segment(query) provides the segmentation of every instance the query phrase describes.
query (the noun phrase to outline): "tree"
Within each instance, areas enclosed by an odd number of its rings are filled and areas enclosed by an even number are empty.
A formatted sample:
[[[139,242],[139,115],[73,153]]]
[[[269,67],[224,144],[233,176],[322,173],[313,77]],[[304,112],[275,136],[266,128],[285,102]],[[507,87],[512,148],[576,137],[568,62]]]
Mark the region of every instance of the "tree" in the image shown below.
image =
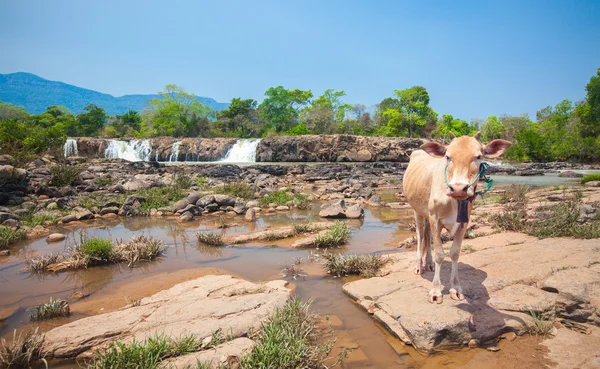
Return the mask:
[[[429,135],[435,127],[437,118],[437,114],[429,105],[429,95],[425,88],[421,86],[415,86],[407,89],[395,91],[396,101],[385,101],[390,107],[386,108],[381,114],[387,122],[385,129],[381,131],[387,135],[412,137],[417,136],[421,137]]]
[[[164,136],[187,137],[206,136],[210,128],[210,121],[208,118],[214,114],[212,110],[198,101],[196,97],[192,94],[186,93],[182,88],[172,84],[165,86],[164,90],[158,93],[159,97],[152,100],[149,103],[152,109],[146,112],[144,119],[146,133],[152,136]]]
[[[333,89],[328,89],[319,97],[312,101],[311,105],[303,110],[302,115],[302,120],[306,123],[307,127],[315,133],[324,134],[330,134],[344,131],[344,126],[343,121],[346,116],[346,112],[350,110],[352,106],[343,102],[341,98],[346,95],[344,91],[336,91]]]
[[[434,136],[444,139],[449,140],[451,132],[458,137],[466,135],[472,136],[477,130],[474,127],[470,125],[464,120],[459,119],[455,119],[452,115],[448,114],[444,114],[438,123],[438,127],[436,129],[433,133]]]
[[[481,133],[481,137],[484,142],[488,142],[497,139],[503,138],[506,131],[506,129],[498,118],[497,116],[491,116],[486,119],[484,124],[480,128]]]
[[[600,136],[600,68],[598,68],[596,75],[591,77],[589,82],[586,86],[586,93],[587,91],[585,102],[581,104],[577,107],[577,113],[581,120],[581,134],[583,138],[592,137],[596,137]]]
[[[133,110],[129,110],[128,112],[122,115],[116,115],[112,121],[111,127],[114,127],[116,135],[119,137],[130,136],[130,137],[137,136],[139,133],[141,128],[142,118],[138,112]]]
[[[259,107],[259,112],[260,116],[269,128],[278,132],[286,131],[293,127],[297,122],[299,115],[299,109],[307,104],[313,96],[311,90],[290,89],[286,89],[282,86],[269,88],[265,93],[266,98],[262,102]]]
[[[218,120],[216,124],[223,134],[227,136],[245,137],[257,137],[261,135],[262,129],[257,111],[257,102],[252,99],[233,98],[227,110],[220,111],[217,115]]]
[[[76,116],[78,126],[77,128],[81,136],[96,136],[105,125],[107,118],[105,111],[101,108],[93,104],[89,104],[84,108],[84,112]],[[53,114],[53,111],[48,113]]]

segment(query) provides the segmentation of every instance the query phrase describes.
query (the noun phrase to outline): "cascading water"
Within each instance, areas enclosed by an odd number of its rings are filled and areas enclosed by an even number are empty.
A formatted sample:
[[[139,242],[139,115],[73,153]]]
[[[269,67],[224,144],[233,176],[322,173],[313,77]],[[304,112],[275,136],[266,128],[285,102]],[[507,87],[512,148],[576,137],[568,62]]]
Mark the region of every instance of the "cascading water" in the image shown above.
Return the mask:
[[[134,140],[129,142],[116,140],[111,140],[105,152],[105,158],[114,159],[123,159],[129,161],[149,161],[152,150],[150,140],[142,140],[144,141]]]
[[[177,162],[178,160],[179,152],[179,148],[181,144],[181,141],[176,141],[178,142],[173,143],[172,150],[172,152],[169,158],[169,162]]]
[[[247,162],[256,162],[256,155],[257,147],[261,140],[255,138],[253,139],[239,139],[229,151],[224,159],[220,160],[223,162],[240,163]]]
[[[64,156],[65,158],[71,156],[78,156],[78,152],[77,141],[73,139],[69,138],[68,137],[64,145]]]

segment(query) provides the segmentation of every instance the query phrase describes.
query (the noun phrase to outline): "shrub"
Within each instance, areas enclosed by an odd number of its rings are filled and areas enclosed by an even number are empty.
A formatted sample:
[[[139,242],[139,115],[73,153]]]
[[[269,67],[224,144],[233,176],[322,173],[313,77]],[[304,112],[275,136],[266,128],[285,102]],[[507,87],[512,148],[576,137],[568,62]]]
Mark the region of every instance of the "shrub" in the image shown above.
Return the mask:
[[[310,204],[310,202],[308,196],[304,194],[298,193],[300,194],[295,194],[293,199],[292,200],[292,205],[298,209],[299,209],[303,210],[308,208]]]
[[[519,232],[524,231],[526,227],[527,209],[528,200],[526,194],[528,190],[528,186],[512,185],[506,189],[504,194],[500,198],[500,203],[504,204],[504,210],[499,213],[492,214],[489,219],[498,228],[505,231],[512,231]]]
[[[43,358],[42,349],[44,341],[44,336],[38,333],[38,327],[26,333],[19,333],[15,330],[13,334],[13,340],[9,343],[2,337],[0,341],[0,367],[8,369],[12,369],[31,368],[43,361],[48,368],[48,362]]]
[[[53,225],[57,223],[61,218],[57,215],[49,213],[38,213],[30,212],[20,217],[21,222],[26,226],[32,228],[39,225],[44,225],[49,224]]]
[[[279,205],[288,205],[288,203],[293,206],[297,207],[299,209],[306,209],[310,204],[310,202],[305,194],[298,193],[296,194],[290,194],[288,189],[285,189],[273,192],[272,192],[263,197],[259,201],[260,206],[266,206],[272,203]]]
[[[218,234],[214,232],[199,232],[197,235],[198,240],[203,243],[212,246],[220,246],[224,245],[224,243],[221,234]]]
[[[114,249],[113,261],[126,262],[130,268],[140,261],[150,261],[163,254],[166,248],[163,242],[152,237],[140,235],[127,242],[120,242]]]
[[[582,177],[581,182],[583,184],[584,184],[591,181],[600,181],[600,174],[589,174]]]
[[[214,192],[219,194],[223,194],[235,197],[241,197],[239,198],[249,199],[254,197],[255,189],[246,182],[231,182],[215,188]]]
[[[174,174],[174,186],[178,189],[188,189],[193,185],[193,181],[191,177],[187,175],[183,171],[179,171]]]
[[[94,238],[90,238],[83,241],[78,247],[79,249],[88,260],[88,265],[106,263],[112,260],[113,254],[113,246],[111,241],[107,239]]]
[[[344,255],[327,253],[323,255],[326,261],[323,267],[326,269],[329,274],[338,277],[350,275],[361,275],[367,277],[375,276],[378,271],[390,260],[380,255],[375,255],[365,254],[361,255],[349,254]]]
[[[206,178],[204,177],[196,177],[195,182],[196,180],[196,185],[202,189],[204,189],[208,187],[208,182]]]
[[[317,235],[315,239],[315,246],[323,248],[330,247],[336,247],[341,245],[347,242],[350,237],[351,233],[350,229],[344,222],[340,221],[335,221],[326,233]]]
[[[50,167],[49,169],[52,175],[51,180],[48,185],[60,187],[74,184],[79,181],[81,173],[83,172],[83,168],[63,163]]]
[[[26,236],[26,231],[22,229],[16,229],[9,227],[4,226],[0,226],[0,249],[3,249],[16,242],[25,238]]]
[[[578,199],[572,199],[560,203],[552,207],[550,216],[548,218],[535,221],[530,224],[527,230],[528,233],[539,238],[558,237],[572,237],[584,239],[600,238],[600,225],[597,221],[593,221],[589,224],[579,224],[580,212],[580,204]]]
[[[35,321],[45,320],[57,317],[66,316],[70,316],[70,308],[68,302],[60,299],[53,300],[51,296],[49,303],[47,303],[28,308],[30,315],[30,320]]]
[[[169,186],[163,187],[155,187],[148,189],[136,191],[135,194],[143,197],[146,199],[141,204],[139,211],[144,214],[149,214],[151,209],[157,209],[165,207],[184,198],[187,195],[181,189]]]
[[[266,368],[290,369],[303,368],[322,368],[324,361],[331,350],[332,344],[320,344],[315,321],[315,315],[310,312],[310,303],[305,303],[297,298],[293,298],[282,307],[277,307],[269,320],[261,325],[260,332],[255,340],[256,344],[251,353],[241,359],[239,367],[243,369]]]

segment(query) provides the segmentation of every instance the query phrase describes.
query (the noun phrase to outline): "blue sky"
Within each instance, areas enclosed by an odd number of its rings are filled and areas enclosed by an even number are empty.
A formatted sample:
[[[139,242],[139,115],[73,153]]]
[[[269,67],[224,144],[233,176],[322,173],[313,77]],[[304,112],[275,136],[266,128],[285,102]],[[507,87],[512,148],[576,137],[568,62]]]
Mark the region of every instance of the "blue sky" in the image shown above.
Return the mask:
[[[565,99],[580,100],[585,96],[585,86],[600,64],[600,1],[336,1],[332,0],[272,1],[158,1],[0,0],[0,73],[26,72],[115,95],[158,92],[168,83],[180,85],[189,92],[223,101],[236,97],[262,99],[265,90],[272,86],[307,89],[318,95],[328,88],[346,91],[346,102],[374,105],[397,90],[420,84],[430,92],[432,107],[441,114],[449,113],[461,119],[484,118],[490,115],[529,113],[533,118],[537,110]]]

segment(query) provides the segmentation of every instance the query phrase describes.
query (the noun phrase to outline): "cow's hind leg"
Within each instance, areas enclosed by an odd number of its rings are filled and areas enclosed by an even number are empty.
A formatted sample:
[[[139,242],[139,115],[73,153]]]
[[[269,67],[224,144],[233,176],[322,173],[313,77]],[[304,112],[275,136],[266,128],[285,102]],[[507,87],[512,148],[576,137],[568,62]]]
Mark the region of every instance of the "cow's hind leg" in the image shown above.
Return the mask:
[[[434,271],[434,264],[432,258],[432,248],[431,239],[432,237],[430,224],[428,219],[424,217],[425,223],[425,233],[424,231],[425,236],[423,240],[425,245],[426,253],[422,258],[422,260],[424,271]]]
[[[451,287],[449,291],[450,293],[450,297],[454,300],[464,300],[464,295],[460,283],[458,273],[458,261],[460,254],[462,243],[467,226],[461,225],[455,234],[452,246],[450,251],[450,255],[452,262],[451,274],[450,281]]]
[[[429,222],[431,229],[431,234],[433,245],[435,248],[435,270],[432,289],[430,291],[428,300],[431,304],[435,302],[439,304],[443,303],[442,287],[440,278],[441,266],[445,256],[442,246],[441,236],[442,226],[442,222],[433,216],[430,215]]]
[[[427,251],[425,250],[426,244],[426,234],[429,229],[426,227],[427,221],[424,217],[420,216],[416,211],[414,212],[415,218],[416,229],[417,237],[417,248],[415,268],[414,272],[417,276],[421,274],[425,271],[424,268],[423,259]]]

